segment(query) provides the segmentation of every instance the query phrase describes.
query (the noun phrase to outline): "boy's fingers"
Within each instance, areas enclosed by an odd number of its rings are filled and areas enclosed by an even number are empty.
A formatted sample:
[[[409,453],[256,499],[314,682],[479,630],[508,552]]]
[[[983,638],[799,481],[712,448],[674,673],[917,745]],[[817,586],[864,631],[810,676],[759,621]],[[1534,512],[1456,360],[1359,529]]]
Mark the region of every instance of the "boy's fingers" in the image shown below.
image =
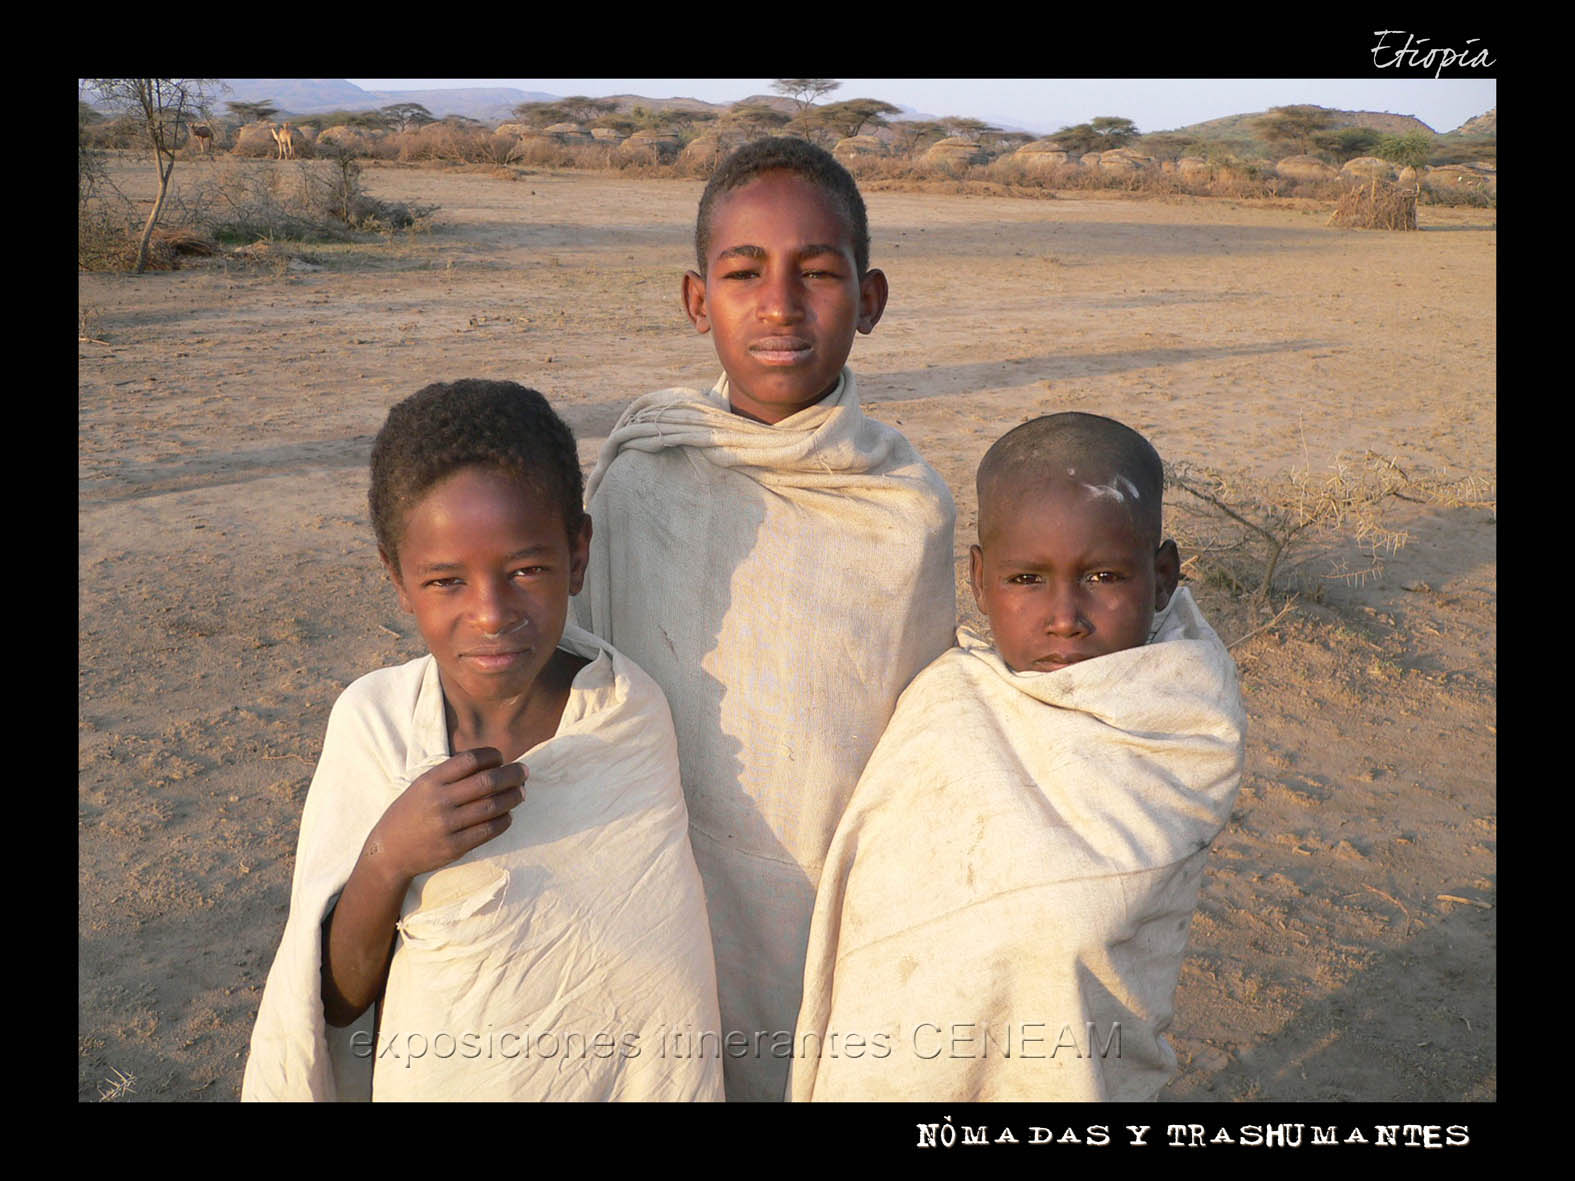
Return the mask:
[[[494,748],[480,747],[459,752],[426,771],[418,780],[430,778],[432,782],[443,784],[457,783],[487,769],[498,767],[502,762],[501,752]]]
[[[523,801],[523,790],[519,787],[511,787],[506,790],[484,796],[454,809],[452,816],[452,830],[457,832],[494,823],[499,820],[508,820],[510,811]],[[497,831],[508,826],[505,822]]]
[[[475,801],[507,791],[521,789],[528,775],[523,763],[510,763],[480,771],[450,786],[445,793],[450,806],[467,805]]]
[[[460,752],[440,766],[451,769],[456,773],[449,777],[449,781],[456,781],[486,769],[500,766],[502,762],[502,753],[493,747],[479,747]]]
[[[500,835],[510,827],[513,819],[509,813],[505,813],[461,830],[456,834],[457,858]]]

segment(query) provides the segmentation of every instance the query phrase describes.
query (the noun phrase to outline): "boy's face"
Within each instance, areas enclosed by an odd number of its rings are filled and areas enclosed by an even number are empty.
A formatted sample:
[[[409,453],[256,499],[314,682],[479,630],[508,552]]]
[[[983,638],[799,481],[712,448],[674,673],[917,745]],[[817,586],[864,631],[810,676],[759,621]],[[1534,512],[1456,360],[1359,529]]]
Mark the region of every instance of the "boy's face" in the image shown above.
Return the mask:
[[[981,523],[990,529],[970,551],[970,573],[975,599],[990,621],[996,645],[1007,665],[1016,672],[1055,671],[1080,661],[1145,644],[1154,614],[1167,605],[1179,579],[1179,558],[1173,541],[1165,541],[1156,552],[1137,515],[1107,487],[1094,489],[1072,478],[999,493],[988,514],[981,505]]]
[[[413,615],[426,645],[438,662],[445,693],[454,707],[494,704],[527,695],[556,649],[565,625],[569,597],[582,586],[591,532],[588,518],[573,541],[566,534],[560,509],[540,494],[489,468],[468,466],[433,486],[408,513],[396,563],[382,554],[402,607]]]
[[[763,175],[723,196],[714,207],[706,277],[690,270],[683,279],[683,296],[687,314],[700,333],[710,333],[729,381],[734,411],[772,425],[815,403],[834,388],[851,349],[855,331],[868,334],[882,315],[888,291],[884,274],[875,269],[857,275],[849,224],[834,200],[818,186],[791,173],[775,172]]]

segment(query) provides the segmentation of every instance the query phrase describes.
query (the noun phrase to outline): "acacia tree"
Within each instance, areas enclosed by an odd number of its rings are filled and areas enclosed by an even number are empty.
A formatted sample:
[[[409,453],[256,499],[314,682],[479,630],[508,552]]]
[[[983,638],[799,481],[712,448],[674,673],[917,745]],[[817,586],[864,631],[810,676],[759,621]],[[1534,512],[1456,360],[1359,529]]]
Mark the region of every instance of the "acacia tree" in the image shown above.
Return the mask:
[[[780,128],[788,122],[790,116],[765,102],[739,102],[730,107],[722,117],[722,124],[729,128],[737,127],[752,137],[767,134]]]
[[[248,122],[265,122],[271,120],[279,111],[279,107],[270,99],[251,102],[243,101],[229,101],[225,104],[230,112]]]
[[[1272,108],[1267,114],[1259,116],[1252,122],[1257,133],[1272,144],[1296,148],[1300,154],[1312,154],[1318,134],[1331,129],[1336,112],[1314,105],[1293,105]]]
[[[889,125],[895,133],[898,147],[901,152],[912,155],[922,146],[926,146],[945,137],[948,133],[948,129],[938,121],[903,120],[894,122]]]
[[[901,108],[888,102],[869,98],[859,98],[826,105],[816,112],[819,122],[837,132],[842,138],[851,138],[860,134],[865,126],[879,127],[887,125],[884,116],[900,113]]]
[[[778,93],[792,99],[798,107],[795,119],[807,133],[809,127],[808,111],[816,99],[839,88],[842,83],[838,80],[823,78],[780,78],[774,80],[771,88]]]
[[[1082,153],[1109,150],[1124,146],[1139,135],[1136,125],[1132,120],[1122,117],[1100,116],[1086,123],[1064,127],[1053,134],[1052,138],[1061,143],[1067,150]]]
[[[1331,154],[1342,164],[1354,158],[1370,155],[1381,139],[1380,133],[1370,127],[1348,126],[1314,134],[1313,141],[1318,148]]]
[[[1429,161],[1433,148],[1433,137],[1423,132],[1414,131],[1403,134],[1387,134],[1380,137],[1374,149],[1375,154],[1390,163],[1402,168],[1409,166],[1420,171]]]
[[[571,96],[557,101],[568,117],[568,121],[583,124],[591,124],[600,117],[615,113],[619,105],[617,99],[605,98],[594,98],[583,96]]]
[[[424,105],[413,102],[403,102],[380,107],[379,112],[386,117],[388,124],[398,131],[402,132],[438,121]]]
[[[534,101],[519,104],[512,108],[512,113],[517,120],[527,126],[538,130],[557,123],[569,121],[569,113],[562,105],[552,102]]]
[[[208,121],[213,92],[225,84],[215,79],[103,78],[87,80],[87,84],[107,105],[128,112],[139,121],[141,131],[152,148],[159,179],[158,191],[138,244],[134,272],[140,275],[146,268],[150,241],[166,201],[182,129],[191,123]]]

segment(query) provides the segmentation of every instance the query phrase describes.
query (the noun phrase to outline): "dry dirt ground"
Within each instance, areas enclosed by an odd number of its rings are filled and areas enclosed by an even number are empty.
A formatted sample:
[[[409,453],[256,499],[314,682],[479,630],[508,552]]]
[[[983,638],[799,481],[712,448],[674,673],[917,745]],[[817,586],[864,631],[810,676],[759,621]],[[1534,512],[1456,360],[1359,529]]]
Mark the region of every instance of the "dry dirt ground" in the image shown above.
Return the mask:
[[[285,916],[299,814],[331,702],[360,673],[419,655],[420,639],[380,577],[364,505],[367,449],[389,405],[430,381],[476,376],[516,379],[546,391],[576,431],[587,466],[625,403],[647,389],[712,381],[718,365],[678,307],[700,182],[543,173],[500,176],[379,167],[364,178],[377,198],[439,204],[431,232],[340,247],[294,247],[276,267],[212,258],[164,274],[79,276],[79,1098],[230,1100],[237,1095],[252,1022]],[[875,190],[868,194],[875,249],[893,291],[885,318],[851,358],[873,415],[900,425],[956,493],[959,588],[974,524],[973,468],[988,445],[1009,427],[1042,412],[1073,408],[1115,416],[1147,434],[1162,454],[1257,480],[1372,448],[1413,471],[1495,480],[1496,212],[1423,208],[1418,234],[1331,230],[1320,205],[1074,195],[1048,200]],[[1172,1033],[1182,1067],[1165,1098],[1191,1100],[1486,1100],[1496,1098],[1496,517],[1491,505],[1394,503],[1386,520],[1410,535],[1379,580],[1356,586],[1301,569],[1302,600],[1272,628],[1203,577],[1194,588],[1238,657],[1251,723],[1246,775],[1234,819],[1218,842],[1192,932]],[[114,175],[132,189],[151,168],[126,158]],[[214,165],[182,164],[178,184]]]

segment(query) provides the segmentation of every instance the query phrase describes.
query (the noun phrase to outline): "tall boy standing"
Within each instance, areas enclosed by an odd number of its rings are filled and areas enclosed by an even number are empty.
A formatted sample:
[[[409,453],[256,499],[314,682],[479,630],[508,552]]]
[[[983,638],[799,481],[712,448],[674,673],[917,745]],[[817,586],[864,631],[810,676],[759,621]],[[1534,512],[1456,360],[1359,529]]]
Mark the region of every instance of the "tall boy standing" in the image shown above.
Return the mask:
[[[709,393],[675,388],[638,398],[615,427],[588,482],[588,504],[598,523],[584,589],[576,602],[581,622],[635,660],[663,687],[672,708],[695,853],[705,884],[718,969],[728,1096],[735,1099],[781,1099],[786,1085],[811,910],[824,855],[844,805],[902,690],[917,672],[949,646],[955,621],[952,499],[944,483],[899,432],[862,414],[853,373],[844,367],[855,335],[872,331],[886,304],[887,277],[868,266],[869,239],[864,205],[851,176],[824,151],[792,138],[747,144],[721,164],[701,197],[696,236],[698,267],[683,279],[684,308],[698,330],[712,336],[725,375]]]

